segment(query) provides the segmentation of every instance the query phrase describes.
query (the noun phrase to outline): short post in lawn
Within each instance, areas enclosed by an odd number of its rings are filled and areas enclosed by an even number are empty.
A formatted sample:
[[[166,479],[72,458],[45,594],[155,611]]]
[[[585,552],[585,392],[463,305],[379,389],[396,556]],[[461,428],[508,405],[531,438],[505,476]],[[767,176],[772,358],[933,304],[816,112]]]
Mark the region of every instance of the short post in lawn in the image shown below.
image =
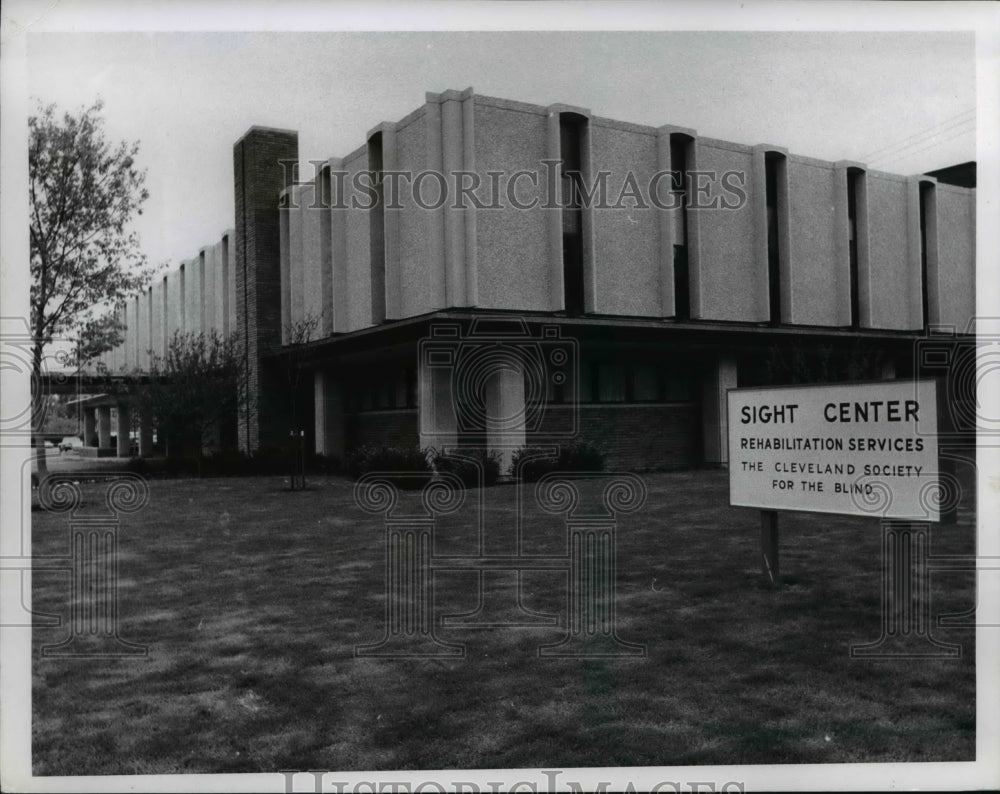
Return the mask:
[[[305,487],[305,473],[304,430],[290,430],[289,435],[291,440],[290,445],[291,468],[290,477],[290,490],[297,490],[300,483],[303,490]]]
[[[760,510],[761,520],[760,536],[761,540],[761,559],[762,571],[771,588],[777,587],[779,576],[779,524],[777,511],[771,510]]]
[[[301,488],[304,490],[306,486],[306,473],[305,450],[305,430],[299,429],[298,452],[300,479]]]

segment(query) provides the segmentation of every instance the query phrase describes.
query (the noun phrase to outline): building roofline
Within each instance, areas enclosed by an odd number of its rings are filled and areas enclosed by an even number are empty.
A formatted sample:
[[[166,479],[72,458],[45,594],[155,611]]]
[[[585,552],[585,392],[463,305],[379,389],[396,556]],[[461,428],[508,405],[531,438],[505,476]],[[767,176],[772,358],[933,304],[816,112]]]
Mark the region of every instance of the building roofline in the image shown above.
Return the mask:
[[[245,139],[255,132],[274,133],[284,134],[298,136],[298,131],[291,129],[274,127],[263,125],[252,125],[237,139],[237,143]]]

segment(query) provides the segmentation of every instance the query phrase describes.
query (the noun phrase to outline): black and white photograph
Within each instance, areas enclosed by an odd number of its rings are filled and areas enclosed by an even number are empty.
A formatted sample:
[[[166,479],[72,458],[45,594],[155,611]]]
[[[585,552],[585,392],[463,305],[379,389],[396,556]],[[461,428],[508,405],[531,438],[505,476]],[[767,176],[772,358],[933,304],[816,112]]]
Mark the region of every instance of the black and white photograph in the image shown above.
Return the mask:
[[[993,3],[345,2],[287,3],[15,2],[3,5],[0,242],[0,786],[4,791],[545,792],[832,790],[994,790],[1000,787],[1000,378],[999,264],[1000,18]]]

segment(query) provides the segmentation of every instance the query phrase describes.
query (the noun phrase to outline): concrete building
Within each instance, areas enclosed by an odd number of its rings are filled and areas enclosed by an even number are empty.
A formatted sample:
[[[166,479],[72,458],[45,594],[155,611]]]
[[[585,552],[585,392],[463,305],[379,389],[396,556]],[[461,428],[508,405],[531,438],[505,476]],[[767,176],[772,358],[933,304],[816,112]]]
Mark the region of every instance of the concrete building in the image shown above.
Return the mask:
[[[821,161],[775,145],[723,142],[677,126],[652,127],[598,117],[588,109],[557,104],[545,107],[477,95],[471,89],[427,95],[425,103],[402,119],[375,126],[354,152],[303,168],[296,184],[290,164],[299,161],[296,132],[254,126],[234,146],[235,227],[124,308],[129,329],[124,345],[103,358],[109,369],[141,368],[175,331],[235,333],[245,347],[251,394],[238,419],[239,446],[250,449],[283,444],[291,432],[305,431],[311,449],[335,457],[364,442],[430,447],[485,444],[508,457],[517,446],[587,440],[605,448],[611,468],[652,468],[726,463],[725,394],[730,387],[794,380],[868,379],[914,375],[914,345],[932,325],[966,330],[975,313],[975,190],[944,183],[928,175],[902,176],[868,169],[863,163]]]

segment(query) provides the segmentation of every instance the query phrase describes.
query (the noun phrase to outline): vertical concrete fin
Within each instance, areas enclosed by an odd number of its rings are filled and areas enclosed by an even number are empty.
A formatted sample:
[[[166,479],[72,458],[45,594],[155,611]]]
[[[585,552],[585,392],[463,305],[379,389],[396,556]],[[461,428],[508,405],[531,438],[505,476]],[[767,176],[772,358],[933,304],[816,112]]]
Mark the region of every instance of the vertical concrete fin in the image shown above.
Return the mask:
[[[236,333],[236,314],[237,310],[235,262],[235,231],[231,229],[223,236],[224,256],[227,272],[227,299],[228,303],[226,331],[228,337]]]
[[[563,267],[562,211],[554,208],[559,204],[559,197],[548,195],[549,188],[558,191],[558,176],[546,188],[545,204],[550,208],[542,211],[548,215],[546,225],[548,241],[550,294],[550,311],[561,311],[565,309],[565,289]],[[546,159],[552,161],[559,161],[561,157],[560,116],[559,111],[555,106],[547,110]]]
[[[332,297],[331,332],[338,333],[349,329],[349,304],[347,246],[347,215],[346,178],[343,160],[332,157],[329,162],[330,184],[331,192],[329,198],[331,206],[328,218],[329,226],[331,283]],[[334,173],[338,174],[337,178],[332,177]]]
[[[290,313],[282,322],[283,327],[288,326],[289,332],[305,320],[305,312],[306,308],[305,295],[304,226],[304,216],[311,199],[307,185],[295,185],[290,188],[290,200],[287,212],[288,224],[288,262],[290,305]],[[285,340],[289,343],[296,340],[290,337]]]
[[[279,199],[279,228],[280,242],[279,251],[280,273],[280,340],[282,345],[288,344],[288,330],[291,319],[291,273],[290,252],[291,247],[290,238],[291,231],[290,224],[290,205],[293,200],[292,187],[281,192]]]
[[[168,275],[164,275],[161,284],[162,294],[161,298],[162,304],[161,334],[158,343],[159,354],[162,358],[166,356],[170,338],[172,333],[170,329],[171,306],[170,299],[170,283]]]
[[[466,304],[470,306],[478,305],[478,291],[477,210],[475,204],[467,199],[463,201],[465,227]],[[464,172],[476,173],[475,140],[475,98],[471,88],[464,91],[462,103],[463,165]]]
[[[317,178],[314,207],[310,212],[314,213],[314,228],[318,238],[318,260],[316,264],[318,271],[316,282],[317,293],[316,299],[321,318],[321,325],[318,330],[322,338],[334,333],[333,278],[333,266],[331,236],[330,197],[331,190],[330,166],[328,161],[322,167]]]
[[[441,113],[442,123],[442,163],[448,199],[444,206],[445,259],[448,282],[447,300],[448,306],[463,306],[467,297],[466,278],[466,234],[465,221],[461,208],[455,208],[451,189],[456,172],[462,171],[464,154],[462,104],[459,92],[449,91],[442,95]]]
[[[383,181],[384,212],[383,217],[384,228],[385,304],[385,320],[400,319],[402,309],[401,286],[400,219],[399,200],[400,180],[396,177],[391,177],[389,182]],[[382,135],[383,172],[398,171],[399,165],[395,123],[382,123],[380,127]]]
[[[431,208],[423,212],[427,222],[428,260],[440,280],[437,293],[443,297],[446,306],[452,305],[452,296],[450,292],[450,281],[445,252],[445,214],[444,199],[437,207],[431,201],[433,186],[428,186],[429,178],[414,186],[415,197]],[[427,171],[431,174],[443,174],[442,114],[439,97],[435,94],[427,94],[425,117],[426,133],[426,153]],[[438,187],[444,190],[444,185],[438,182]]]
[[[662,317],[673,317],[676,312],[674,288],[674,267],[675,223],[674,214],[679,210],[657,208],[658,222],[657,260],[660,286],[660,312]],[[657,171],[661,173],[671,170],[671,127],[660,127],[657,131]],[[662,187],[659,193],[662,201]]]

